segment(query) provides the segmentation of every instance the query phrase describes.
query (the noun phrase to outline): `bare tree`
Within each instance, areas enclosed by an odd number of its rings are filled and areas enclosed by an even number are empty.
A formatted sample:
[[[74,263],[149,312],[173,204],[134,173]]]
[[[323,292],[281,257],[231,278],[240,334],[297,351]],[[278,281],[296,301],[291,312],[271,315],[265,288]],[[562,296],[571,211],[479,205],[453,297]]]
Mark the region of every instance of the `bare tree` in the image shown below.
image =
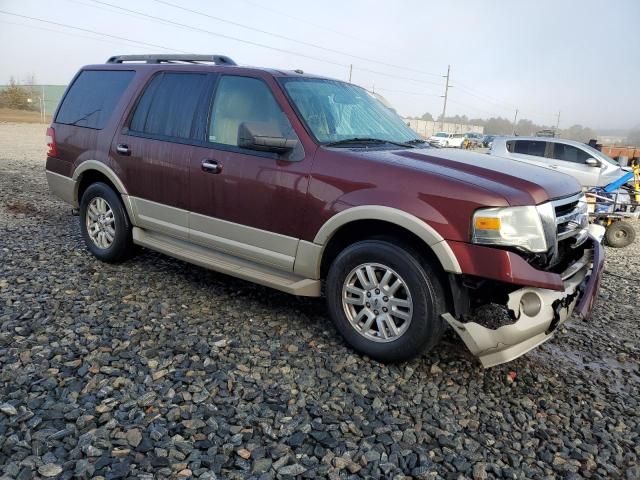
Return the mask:
[[[15,109],[28,110],[32,109],[35,106],[28,100],[31,99],[29,90],[19,84],[12,75],[8,84],[0,93],[0,107]]]

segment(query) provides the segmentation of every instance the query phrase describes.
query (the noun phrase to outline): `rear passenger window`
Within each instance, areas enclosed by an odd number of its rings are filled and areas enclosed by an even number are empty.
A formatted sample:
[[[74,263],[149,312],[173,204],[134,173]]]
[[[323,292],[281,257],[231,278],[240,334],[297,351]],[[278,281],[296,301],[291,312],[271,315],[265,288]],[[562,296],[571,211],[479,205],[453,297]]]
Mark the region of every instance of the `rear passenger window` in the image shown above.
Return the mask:
[[[120,98],[134,76],[134,71],[85,70],[80,73],[73,83],[65,96],[57,114],[55,121],[57,123],[96,129],[104,128]]]
[[[177,73],[163,73],[156,76],[148,85],[138,103],[130,125],[130,131],[151,135],[183,139],[193,138],[192,131],[197,110],[204,100],[206,94],[207,74]]]
[[[513,151],[515,153],[544,157],[545,154],[546,142],[529,140],[518,140],[513,143],[515,143]]]

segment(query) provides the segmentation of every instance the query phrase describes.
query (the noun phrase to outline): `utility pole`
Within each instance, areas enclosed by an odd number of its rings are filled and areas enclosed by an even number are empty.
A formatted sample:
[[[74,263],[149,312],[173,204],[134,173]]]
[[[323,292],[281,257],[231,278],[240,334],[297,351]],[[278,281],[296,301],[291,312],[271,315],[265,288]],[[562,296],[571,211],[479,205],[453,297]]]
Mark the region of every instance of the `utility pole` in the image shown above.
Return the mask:
[[[46,112],[45,93],[44,86],[42,86],[42,93],[41,97],[42,105],[42,122],[45,123],[46,123]]]
[[[352,74],[353,66],[354,65],[350,64],[349,69],[349,83],[351,83],[352,79]]]
[[[444,77],[446,78],[445,91],[444,95],[440,97],[444,99],[444,103],[442,116],[441,123],[441,130],[444,130],[444,124],[445,120],[447,103],[448,95],[448,90],[450,87],[449,81],[450,77],[450,65],[448,65],[447,73]]]
[[[559,129],[560,117],[561,112],[559,111],[557,115],[556,130],[557,131]]]
[[[516,129],[516,124],[518,113],[518,109],[516,109],[515,112],[513,124],[513,128],[512,135],[515,135]]]

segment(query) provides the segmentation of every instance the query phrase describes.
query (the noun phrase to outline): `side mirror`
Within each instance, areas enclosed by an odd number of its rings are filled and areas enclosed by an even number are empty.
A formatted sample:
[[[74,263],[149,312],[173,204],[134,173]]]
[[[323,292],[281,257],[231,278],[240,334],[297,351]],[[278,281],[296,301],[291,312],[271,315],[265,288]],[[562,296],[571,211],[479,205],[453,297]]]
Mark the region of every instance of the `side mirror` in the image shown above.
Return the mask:
[[[594,158],[588,158],[587,160],[586,158],[585,164],[592,167],[598,167],[600,166],[600,162]]]
[[[284,137],[278,126],[271,123],[261,122],[242,122],[239,127],[238,134],[238,146],[244,148],[261,151],[284,153],[295,148],[298,143],[297,139]]]

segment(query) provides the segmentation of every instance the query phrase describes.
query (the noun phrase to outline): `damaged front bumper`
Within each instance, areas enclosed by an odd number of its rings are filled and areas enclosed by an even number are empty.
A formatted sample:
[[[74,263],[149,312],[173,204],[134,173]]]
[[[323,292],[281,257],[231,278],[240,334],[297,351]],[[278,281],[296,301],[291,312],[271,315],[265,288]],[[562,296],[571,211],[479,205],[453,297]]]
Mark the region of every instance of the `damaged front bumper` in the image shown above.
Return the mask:
[[[478,357],[485,368],[510,361],[524,354],[552,337],[556,329],[574,313],[585,319],[590,313],[599,288],[602,273],[604,266],[604,254],[602,246],[595,238],[590,237],[591,246],[585,250],[584,256],[561,274],[563,285],[562,291],[531,287],[521,288],[509,294],[506,306],[516,319],[514,323],[494,329],[487,328],[475,322],[461,322],[448,313],[442,316],[460,336],[473,355]]]

